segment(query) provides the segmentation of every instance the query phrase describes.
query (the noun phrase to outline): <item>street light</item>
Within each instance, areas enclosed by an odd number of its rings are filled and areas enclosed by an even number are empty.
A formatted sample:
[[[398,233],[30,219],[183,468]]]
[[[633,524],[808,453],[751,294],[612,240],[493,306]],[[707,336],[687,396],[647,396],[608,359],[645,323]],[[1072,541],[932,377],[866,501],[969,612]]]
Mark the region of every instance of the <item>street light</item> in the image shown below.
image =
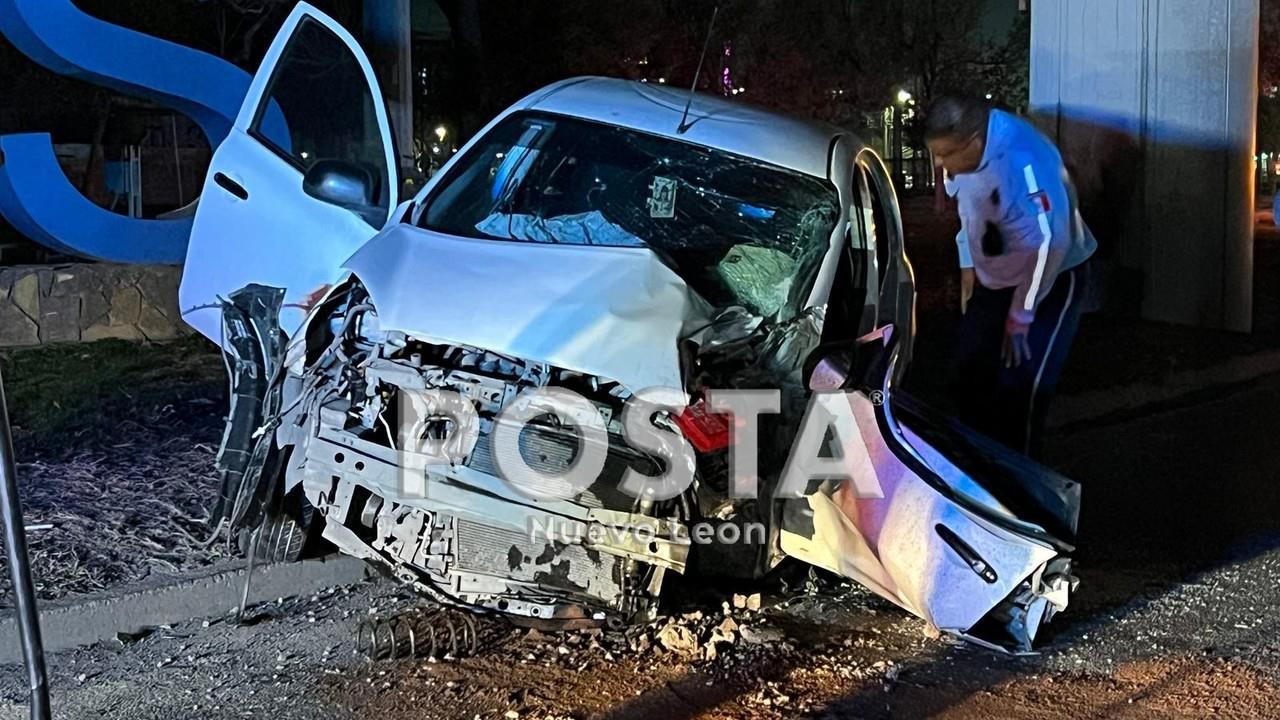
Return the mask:
[[[902,128],[903,122],[907,117],[902,108],[913,101],[913,95],[903,87],[896,93],[896,105],[890,108],[892,115],[892,135],[893,147],[892,151],[886,159],[892,163],[895,181],[899,187],[905,187]]]

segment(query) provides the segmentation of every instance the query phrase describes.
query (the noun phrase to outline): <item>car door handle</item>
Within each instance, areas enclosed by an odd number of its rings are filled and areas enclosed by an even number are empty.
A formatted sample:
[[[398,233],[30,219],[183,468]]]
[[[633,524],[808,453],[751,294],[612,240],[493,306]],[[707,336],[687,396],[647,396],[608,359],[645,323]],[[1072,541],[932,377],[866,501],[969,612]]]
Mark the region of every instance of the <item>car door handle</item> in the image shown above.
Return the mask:
[[[940,523],[935,526],[935,530],[944,542],[984,581],[989,584],[994,584],[998,579],[996,572],[981,555],[949,528]]]
[[[249,195],[247,190],[240,184],[221,172],[215,172],[214,177],[215,183],[240,200],[247,200]]]

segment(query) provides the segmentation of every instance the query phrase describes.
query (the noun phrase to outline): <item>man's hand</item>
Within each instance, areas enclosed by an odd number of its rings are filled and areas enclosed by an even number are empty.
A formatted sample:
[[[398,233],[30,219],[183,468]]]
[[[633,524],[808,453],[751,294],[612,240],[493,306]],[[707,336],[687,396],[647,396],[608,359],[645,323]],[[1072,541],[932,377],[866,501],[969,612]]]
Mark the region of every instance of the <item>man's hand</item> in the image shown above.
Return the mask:
[[[971,268],[962,268],[960,272],[960,299],[962,315],[967,312],[967,305],[973,294],[976,280],[975,270]]]
[[[1030,324],[1025,324],[1009,318],[1006,322],[1002,351],[1004,368],[1019,367],[1023,362],[1031,361],[1032,355],[1029,340]]]

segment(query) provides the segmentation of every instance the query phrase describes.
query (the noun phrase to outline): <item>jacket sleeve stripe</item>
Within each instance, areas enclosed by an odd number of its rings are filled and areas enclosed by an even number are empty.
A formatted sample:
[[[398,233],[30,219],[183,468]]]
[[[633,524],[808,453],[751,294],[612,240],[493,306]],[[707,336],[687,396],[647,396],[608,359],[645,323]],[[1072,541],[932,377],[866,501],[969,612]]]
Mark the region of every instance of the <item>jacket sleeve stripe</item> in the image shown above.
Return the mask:
[[[1024,310],[1033,311],[1038,297],[1047,259],[1049,247],[1052,236],[1049,219],[1045,210],[1041,207],[1038,214],[1038,219],[1042,240],[1037,252],[1036,264],[1031,284],[1024,301]],[[1024,168],[1024,174],[1029,193],[1033,195],[1041,191],[1032,165],[1028,164]]]

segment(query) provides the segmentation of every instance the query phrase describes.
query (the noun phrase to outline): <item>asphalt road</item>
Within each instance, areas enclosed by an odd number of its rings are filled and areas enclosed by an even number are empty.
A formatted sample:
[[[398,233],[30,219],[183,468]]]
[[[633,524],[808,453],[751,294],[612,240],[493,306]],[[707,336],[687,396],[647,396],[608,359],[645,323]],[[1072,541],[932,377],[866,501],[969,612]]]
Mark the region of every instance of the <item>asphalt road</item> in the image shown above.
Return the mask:
[[[1057,619],[1048,649],[1040,657],[1011,659],[925,636],[921,622],[857,590],[842,597],[811,597],[739,620],[742,624],[781,629],[784,639],[737,646],[710,664],[651,649],[633,650],[630,641],[563,636],[531,637],[519,630],[499,629],[478,656],[459,661],[370,664],[352,656],[352,632],[372,605],[381,614],[413,603],[393,586],[381,584],[259,608],[262,621],[248,627],[193,623],[157,632],[132,644],[89,648],[52,657],[54,702],[61,718],[413,718],[870,717],[1280,717],[1280,582],[1280,437],[1280,376],[1270,378],[1191,399],[1182,405],[1068,430],[1049,447],[1053,464],[1085,485],[1078,570],[1083,582],[1069,612]],[[0,672],[0,718],[22,717],[23,683],[18,667]]]

